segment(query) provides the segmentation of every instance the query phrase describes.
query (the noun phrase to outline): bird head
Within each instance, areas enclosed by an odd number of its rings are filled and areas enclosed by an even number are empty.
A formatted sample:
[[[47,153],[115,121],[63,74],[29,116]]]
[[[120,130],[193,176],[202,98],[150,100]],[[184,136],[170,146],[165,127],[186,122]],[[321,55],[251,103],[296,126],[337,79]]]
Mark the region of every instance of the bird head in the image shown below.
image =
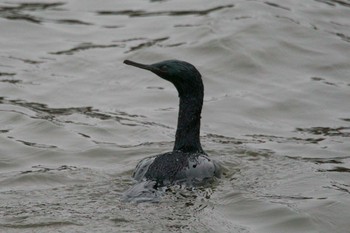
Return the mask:
[[[143,69],[148,70],[154,73],[160,77],[174,84],[178,92],[180,97],[183,96],[199,96],[203,97],[203,89],[204,91],[201,75],[197,69],[193,65],[189,63],[184,61],[174,60],[168,60],[148,65],[135,62],[129,60],[125,60],[124,63],[128,65],[134,66]]]

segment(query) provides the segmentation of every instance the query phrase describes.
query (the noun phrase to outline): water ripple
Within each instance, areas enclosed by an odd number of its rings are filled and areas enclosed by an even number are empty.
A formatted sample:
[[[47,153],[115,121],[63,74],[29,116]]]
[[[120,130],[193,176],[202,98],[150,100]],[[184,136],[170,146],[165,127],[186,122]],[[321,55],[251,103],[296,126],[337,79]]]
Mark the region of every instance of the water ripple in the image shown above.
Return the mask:
[[[12,73],[0,72],[0,76],[15,76],[16,74],[17,73]]]
[[[88,42],[86,43],[82,43],[72,48],[71,49],[54,52],[50,52],[50,54],[57,55],[63,55],[61,54],[68,55],[73,55],[74,53],[86,50],[93,49],[104,49],[109,48],[122,47],[121,45],[117,44],[109,44],[105,45],[99,44],[95,44]]]
[[[350,168],[338,166],[334,167],[330,169],[320,169],[317,171],[322,172],[333,172],[350,173]]]
[[[80,20],[74,19],[62,19],[60,20],[56,20],[57,23],[72,25],[94,25],[91,23],[85,22]]]
[[[220,10],[227,8],[231,8],[235,6],[233,4],[229,4],[229,5],[215,7],[204,10],[187,10],[171,11],[167,11],[149,12],[142,10],[132,10],[112,11],[98,11],[97,14],[102,15],[126,15],[130,17],[138,17],[157,16],[161,16],[165,15],[170,16],[175,16],[196,15],[206,15],[212,12]]]
[[[346,193],[346,194],[350,194],[350,185],[345,184],[333,181],[331,184],[331,186],[325,186],[325,188],[331,189]]]
[[[265,2],[265,4],[266,4],[273,7],[279,8],[285,10],[291,11],[291,9],[287,7],[283,6],[280,5],[280,4],[269,2]]]
[[[331,6],[336,6],[338,4],[343,6],[350,7],[350,3],[347,2],[342,0],[314,0],[314,1],[323,3],[327,4]]]
[[[135,114],[131,114],[124,112],[120,111],[116,112],[101,112],[100,110],[89,107],[81,107],[59,108],[51,108],[45,104],[32,102],[28,102],[21,100],[10,100],[0,96],[0,104],[7,104],[24,107],[24,108],[29,109],[36,113],[35,115],[30,115],[16,111],[14,111],[28,116],[35,119],[41,119],[48,120],[54,123],[63,123],[86,124],[81,122],[75,122],[68,120],[60,119],[61,116],[69,116],[74,114],[78,114],[86,116],[90,118],[102,120],[114,120],[122,125],[131,126],[141,125],[146,126],[156,126],[169,129],[173,128],[159,123],[142,120],[139,118],[145,118],[144,116]],[[46,145],[33,145],[39,147],[41,146],[46,147]],[[23,143],[32,144],[29,142],[20,141]]]
[[[71,225],[81,226],[81,224],[69,221],[51,221],[50,220],[46,221],[38,222],[25,224],[19,223],[0,223],[0,227],[10,228],[15,229],[26,229],[37,228],[56,227],[61,227]]]
[[[12,20],[22,20],[33,23],[39,24],[44,20],[41,18],[24,12],[29,11],[37,11],[51,9],[66,4],[62,2],[57,2],[55,3],[21,3],[16,6],[6,6],[0,7],[0,17],[1,17]]]
[[[350,127],[313,127],[309,128],[297,128],[296,131],[297,132],[307,133],[317,135],[331,136],[350,137],[350,132],[345,132],[350,130]]]
[[[169,39],[169,37],[162,37],[164,38],[160,38],[149,40],[145,42],[139,44],[130,48],[126,53],[131,52],[145,48],[150,47],[160,42],[161,42],[165,41]]]
[[[24,144],[24,145],[38,148],[51,149],[58,148],[57,146],[51,145],[42,144],[30,142],[22,140],[18,140],[17,138],[16,142],[17,141]],[[10,138],[12,138],[11,136]]]

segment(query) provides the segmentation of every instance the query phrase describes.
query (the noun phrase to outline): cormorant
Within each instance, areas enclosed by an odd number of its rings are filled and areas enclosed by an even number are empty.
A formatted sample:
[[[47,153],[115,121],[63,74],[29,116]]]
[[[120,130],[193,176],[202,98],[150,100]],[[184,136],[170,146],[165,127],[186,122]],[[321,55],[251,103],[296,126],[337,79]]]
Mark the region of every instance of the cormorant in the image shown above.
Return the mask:
[[[193,65],[184,61],[174,60],[168,60],[149,65],[137,63],[129,60],[124,60],[125,64],[151,71],[160,77],[174,84],[178,92],[180,101],[177,127],[173,151],[144,159],[139,162],[135,169],[133,176],[137,181],[147,180],[156,182],[156,186],[161,186],[178,183],[200,183],[214,177],[220,177],[221,173],[221,166],[214,160],[209,158],[202,148],[200,141],[200,123],[204,92],[204,88],[200,73]]]

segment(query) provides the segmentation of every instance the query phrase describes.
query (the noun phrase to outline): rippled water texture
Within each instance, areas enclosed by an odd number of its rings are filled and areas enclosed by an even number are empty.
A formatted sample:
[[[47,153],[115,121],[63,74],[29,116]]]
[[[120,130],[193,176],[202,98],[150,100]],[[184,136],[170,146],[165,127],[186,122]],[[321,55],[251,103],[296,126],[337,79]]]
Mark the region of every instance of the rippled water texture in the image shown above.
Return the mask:
[[[33,1],[0,1],[0,232],[179,232],[302,233],[308,232],[337,233],[350,232],[350,2],[346,0],[291,0],[281,1],[171,0],[99,1],[91,0]],[[222,162],[227,169],[223,178],[214,184],[199,188],[172,187],[162,194],[158,202],[129,203],[121,201],[122,193],[134,184],[131,175],[136,164],[142,158],[171,150],[173,145],[177,116],[178,99],[175,87],[152,74],[126,66],[121,62],[128,58],[145,64],[173,58],[190,61],[202,72],[205,86],[205,98],[202,119],[202,145],[209,155]]]

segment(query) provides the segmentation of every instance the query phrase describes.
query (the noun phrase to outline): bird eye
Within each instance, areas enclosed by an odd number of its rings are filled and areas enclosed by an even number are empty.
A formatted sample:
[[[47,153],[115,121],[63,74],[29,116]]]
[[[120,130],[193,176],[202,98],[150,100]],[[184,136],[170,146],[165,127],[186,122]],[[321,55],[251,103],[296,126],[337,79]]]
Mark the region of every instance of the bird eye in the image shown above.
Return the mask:
[[[160,68],[161,70],[166,71],[168,67],[166,65],[162,65]]]

